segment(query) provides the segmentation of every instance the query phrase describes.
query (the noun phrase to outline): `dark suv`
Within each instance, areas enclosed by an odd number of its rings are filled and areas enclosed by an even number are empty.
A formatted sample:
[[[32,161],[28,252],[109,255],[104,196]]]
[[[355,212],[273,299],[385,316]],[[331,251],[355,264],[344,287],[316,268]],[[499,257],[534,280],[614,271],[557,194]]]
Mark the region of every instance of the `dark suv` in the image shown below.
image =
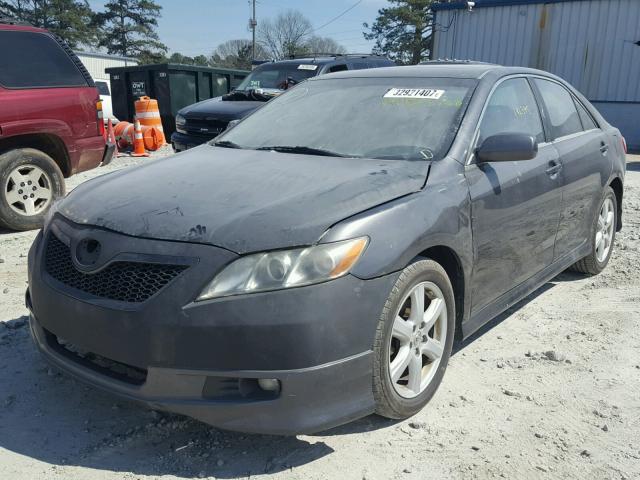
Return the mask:
[[[355,54],[346,55],[320,55],[263,63],[255,68],[234,91],[229,94],[200,102],[181,109],[176,116],[176,131],[170,139],[175,151],[182,151],[199,145],[214,138],[225,130],[231,121],[241,119],[275,96],[292,86],[311,77],[323,74],[341,71],[393,66],[394,62],[382,56]]]
[[[45,30],[0,17],[0,120],[0,226],[16,230],[28,230],[40,227],[47,212],[54,200],[65,193],[64,177],[110,162],[113,154],[113,145],[106,145],[103,135],[102,108],[98,92],[91,77],[79,60],[64,42]]]

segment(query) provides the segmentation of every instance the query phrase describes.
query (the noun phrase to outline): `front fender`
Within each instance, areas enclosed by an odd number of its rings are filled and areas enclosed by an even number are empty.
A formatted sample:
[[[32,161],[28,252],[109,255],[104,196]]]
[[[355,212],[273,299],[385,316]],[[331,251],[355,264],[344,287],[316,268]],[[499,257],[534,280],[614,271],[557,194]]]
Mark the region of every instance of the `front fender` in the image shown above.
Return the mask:
[[[355,276],[365,279],[373,278],[403,269],[417,256],[429,248],[437,246],[444,246],[453,250],[460,259],[466,280],[472,269],[473,257],[469,194],[465,176],[452,164],[459,165],[453,160],[443,161],[433,164],[425,189],[386,203],[346,219],[333,226],[322,238],[322,243],[347,239],[365,235],[370,238],[370,242],[363,256],[351,272]]]

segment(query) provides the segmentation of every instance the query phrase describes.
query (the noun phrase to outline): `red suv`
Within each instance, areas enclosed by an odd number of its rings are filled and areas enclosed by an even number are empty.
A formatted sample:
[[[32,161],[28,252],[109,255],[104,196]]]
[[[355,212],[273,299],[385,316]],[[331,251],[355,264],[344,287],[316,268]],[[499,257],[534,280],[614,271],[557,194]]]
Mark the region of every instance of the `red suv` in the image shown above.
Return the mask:
[[[91,77],[80,61],[64,42],[47,31],[0,18],[0,119],[0,225],[15,230],[39,229],[51,204],[65,193],[64,177],[108,163],[112,159],[114,146],[105,143],[102,110],[98,92]]]

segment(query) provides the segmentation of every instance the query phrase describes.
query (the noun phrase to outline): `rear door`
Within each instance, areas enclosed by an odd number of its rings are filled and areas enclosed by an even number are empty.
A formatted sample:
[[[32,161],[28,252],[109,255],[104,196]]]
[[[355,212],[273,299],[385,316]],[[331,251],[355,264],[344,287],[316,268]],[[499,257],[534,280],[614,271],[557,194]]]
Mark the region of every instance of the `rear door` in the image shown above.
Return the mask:
[[[574,96],[561,84],[550,79],[534,78],[533,83],[541,99],[542,112],[554,147],[557,151],[562,163],[562,207],[555,247],[554,259],[560,258],[580,247],[590,239],[590,230],[595,211],[601,199],[602,192],[611,171],[611,162],[608,156],[615,154],[615,148],[579,100]]]
[[[508,162],[475,163],[475,159],[466,167],[465,172],[469,186],[472,205],[472,227],[475,259],[472,282],[472,314],[551,264],[561,204],[561,186],[557,153],[553,145],[546,142],[541,118],[535,97],[527,79],[523,77],[508,78],[497,86],[488,101],[481,119],[476,147],[490,136],[502,133],[525,133],[537,139],[539,152],[534,159]]]

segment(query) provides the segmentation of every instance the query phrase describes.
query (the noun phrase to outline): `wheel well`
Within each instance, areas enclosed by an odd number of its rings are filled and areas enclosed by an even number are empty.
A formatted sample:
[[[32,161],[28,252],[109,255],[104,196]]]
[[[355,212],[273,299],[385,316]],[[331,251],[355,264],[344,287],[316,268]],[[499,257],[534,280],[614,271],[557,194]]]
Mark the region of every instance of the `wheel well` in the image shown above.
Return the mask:
[[[456,314],[456,339],[459,340],[462,338],[462,321],[464,314],[464,291],[465,287],[464,278],[464,272],[459,258],[455,251],[448,247],[444,246],[435,246],[427,249],[420,254],[421,257],[427,257],[439,263],[445,270],[451,282],[454,291]]]
[[[26,134],[0,139],[0,154],[18,148],[33,148],[41,151],[50,156],[57,164],[65,177],[70,176],[71,172],[69,156],[65,144],[58,136],[50,134]]]
[[[620,178],[616,177],[611,181],[610,186],[613,190],[616,196],[617,202],[617,213],[616,211],[617,219],[617,231],[620,231],[622,227],[622,206],[623,190],[623,186],[622,182]]]

